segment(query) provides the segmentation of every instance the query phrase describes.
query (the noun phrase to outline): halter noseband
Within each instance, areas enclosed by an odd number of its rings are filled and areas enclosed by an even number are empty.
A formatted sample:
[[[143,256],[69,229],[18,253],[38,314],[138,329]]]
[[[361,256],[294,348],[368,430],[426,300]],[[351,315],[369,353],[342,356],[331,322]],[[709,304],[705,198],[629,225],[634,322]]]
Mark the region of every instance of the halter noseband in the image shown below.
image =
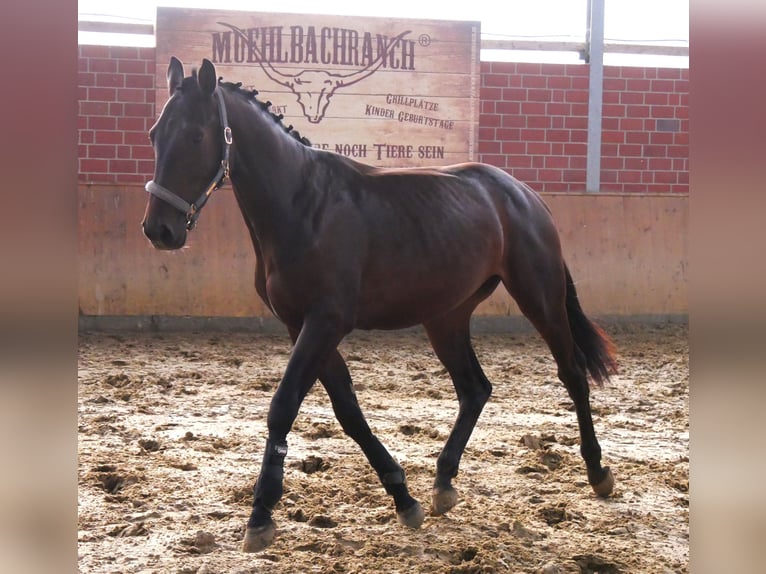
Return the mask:
[[[146,183],[145,188],[147,192],[167,202],[180,211],[186,214],[187,218],[186,229],[190,230],[194,228],[200,212],[212,193],[223,185],[229,176],[229,165],[230,147],[232,143],[232,133],[228,121],[225,104],[220,89],[216,88],[213,94],[217,97],[221,127],[223,128],[224,146],[223,158],[218,171],[211,182],[195,202],[190,203],[171,191],[152,180]]]

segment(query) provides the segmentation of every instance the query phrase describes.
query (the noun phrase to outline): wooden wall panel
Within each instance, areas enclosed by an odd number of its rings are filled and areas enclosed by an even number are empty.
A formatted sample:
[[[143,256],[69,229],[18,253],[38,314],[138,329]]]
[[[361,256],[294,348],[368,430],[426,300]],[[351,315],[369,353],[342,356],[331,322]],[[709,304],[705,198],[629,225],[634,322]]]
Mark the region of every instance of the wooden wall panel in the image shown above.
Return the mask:
[[[157,252],[143,236],[140,227],[147,196],[140,186],[79,186],[79,302],[81,314],[101,316],[150,315],[214,317],[270,317],[270,312],[258,299],[253,286],[255,259],[250,239],[230,187],[217,191],[201,216],[197,227],[190,235],[186,248],[176,252]],[[676,315],[688,313],[688,252],[687,248],[688,196],[664,195],[543,194],[558,224],[565,254],[585,310],[592,315]],[[518,315],[517,306],[501,287],[477,310],[480,315]]]

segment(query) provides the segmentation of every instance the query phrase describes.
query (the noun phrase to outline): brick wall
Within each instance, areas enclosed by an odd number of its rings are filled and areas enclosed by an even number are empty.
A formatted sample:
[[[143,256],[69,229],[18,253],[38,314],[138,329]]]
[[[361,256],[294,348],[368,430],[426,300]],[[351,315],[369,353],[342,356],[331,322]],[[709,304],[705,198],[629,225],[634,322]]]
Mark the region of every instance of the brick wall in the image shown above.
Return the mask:
[[[479,160],[502,168],[542,192],[585,192],[588,97],[588,68],[584,65],[569,65],[481,62],[481,107],[479,131]],[[688,193],[688,69],[606,67],[604,83],[601,190],[612,192]],[[79,46],[79,178],[81,183],[143,183],[152,176],[153,154],[146,135],[154,120],[154,48]]]

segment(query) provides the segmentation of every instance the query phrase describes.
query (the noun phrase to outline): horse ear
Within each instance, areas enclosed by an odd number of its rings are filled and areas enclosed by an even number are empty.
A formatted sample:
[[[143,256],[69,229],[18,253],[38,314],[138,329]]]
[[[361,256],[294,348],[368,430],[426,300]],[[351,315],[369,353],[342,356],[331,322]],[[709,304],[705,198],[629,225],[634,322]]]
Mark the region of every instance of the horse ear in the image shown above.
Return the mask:
[[[201,90],[206,94],[211,95],[215,89],[217,81],[215,67],[208,59],[204,59],[198,75],[198,80]]]
[[[173,56],[170,61],[167,73],[167,80],[169,96],[173,96],[176,90],[181,86],[183,79],[183,67],[181,62],[177,58]]]

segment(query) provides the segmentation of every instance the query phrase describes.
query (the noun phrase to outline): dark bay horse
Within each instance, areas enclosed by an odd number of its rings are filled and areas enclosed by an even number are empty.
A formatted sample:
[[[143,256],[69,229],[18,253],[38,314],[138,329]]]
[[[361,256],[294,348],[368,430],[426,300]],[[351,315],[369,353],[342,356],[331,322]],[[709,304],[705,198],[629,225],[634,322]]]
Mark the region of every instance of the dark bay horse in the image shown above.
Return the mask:
[[[243,549],[257,552],[272,543],[276,530],[271,513],[283,494],[283,467],[288,435],[304,397],[317,379],[324,385],[341,428],[358,443],[394,503],[400,523],[417,529],[424,521],[424,510],[409,493],[404,471],[373,434],[360,409],[346,364],[336,347],[354,329],[398,329],[423,324],[435,352],[450,374],[459,402],[459,414],[437,462],[432,498],[432,515],[444,514],[459,501],[451,480],[457,475],[461,456],[491,390],[472,347],[468,323],[474,310],[501,282],[549,346],[561,379],[574,403],[589,483],[598,496],[609,496],[615,483],[610,469],[603,466],[591,416],[588,376],[599,384],[616,371],[613,347],[606,335],[583,314],[550,212],[536,192],[498,168],[473,162],[438,168],[383,169],[365,165],[334,153],[314,149],[252,92],[218,80],[213,64],[205,60],[199,70],[184,79],[182,63],[172,57],[167,74],[169,98],[150,134],[156,157],[154,179],[145,185],[150,194],[142,226],[144,233],[157,249],[181,249],[209,195],[229,177],[256,253],[255,291],[286,326],[294,346],[282,379],[272,399],[267,420],[268,435]]]

